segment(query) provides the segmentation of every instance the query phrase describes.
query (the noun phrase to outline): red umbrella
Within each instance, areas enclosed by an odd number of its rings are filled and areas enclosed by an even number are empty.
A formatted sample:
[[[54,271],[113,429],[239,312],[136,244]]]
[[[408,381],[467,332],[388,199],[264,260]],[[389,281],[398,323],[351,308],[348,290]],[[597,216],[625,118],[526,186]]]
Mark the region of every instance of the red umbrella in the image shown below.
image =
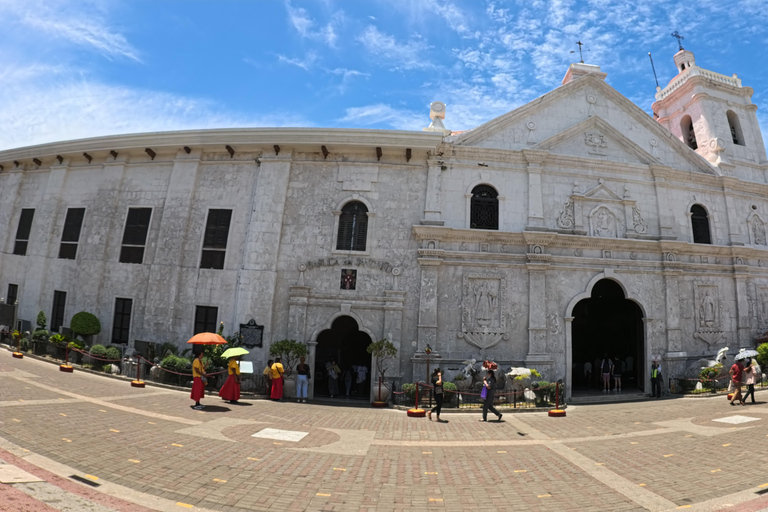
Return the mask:
[[[215,333],[204,332],[195,335],[187,342],[188,344],[207,345],[219,345],[226,344],[228,341],[221,336]]]

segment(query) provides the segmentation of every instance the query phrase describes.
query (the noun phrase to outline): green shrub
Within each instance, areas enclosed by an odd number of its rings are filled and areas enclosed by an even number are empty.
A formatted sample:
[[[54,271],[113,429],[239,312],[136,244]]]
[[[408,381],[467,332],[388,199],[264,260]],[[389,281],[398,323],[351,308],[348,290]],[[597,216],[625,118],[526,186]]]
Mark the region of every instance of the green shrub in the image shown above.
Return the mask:
[[[450,382],[444,382],[443,385],[444,391],[449,392],[457,392],[457,387],[454,383]]]
[[[106,359],[112,360],[114,361],[122,359],[122,353],[121,349],[115,346],[107,346],[106,349]]]
[[[272,356],[280,357],[281,359],[287,375],[290,375],[292,370],[300,357],[308,355],[308,349],[306,344],[290,339],[284,339],[271,344],[269,351]]]
[[[416,388],[416,384],[412,383],[405,383],[401,385],[401,390],[408,398],[413,399],[415,396]]]
[[[700,373],[700,378],[706,380],[711,380],[716,378],[720,371],[722,367],[720,364],[720,368],[716,367],[710,367],[702,369]]]
[[[531,369],[531,378],[541,378],[542,376],[540,372],[539,372],[535,369]]]
[[[50,332],[43,328],[41,328],[36,330],[32,333],[32,339],[35,341],[43,341],[47,340],[50,336]]]
[[[69,349],[73,349],[84,350],[85,346],[85,343],[81,340],[77,340],[77,339],[69,342],[67,345]]]
[[[89,351],[90,355],[103,359],[105,359],[106,358],[107,350],[103,345],[97,344],[93,346],[92,346]]]
[[[49,342],[54,345],[63,347],[69,343],[70,339],[68,336],[60,334],[55,334],[49,338]]]
[[[45,313],[41,310],[38,314],[37,316],[36,323],[39,329],[45,329],[47,325],[47,321]]]
[[[86,336],[99,334],[101,330],[100,322],[96,316],[87,312],[79,312],[74,315],[70,323],[70,327],[75,335]]]
[[[768,343],[763,343],[757,347],[758,354],[757,359],[760,366],[764,367],[768,366]]]
[[[105,363],[102,367],[102,371],[103,371],[106,373],[110,373],[111,371],[112,364],[110,363],[106,364]]]
[[[180,357],[172,355],[168,355],[161,361],[160,366],[165,369],[179,373],[188,373],[188,367],[191,367],[191,363],[187,359]]]
[[[30,342],[27,338],[22,338],[19,343],[20,350],[24,351],[25,352],[29,350],[29,346]]]
[[[462,381],[467,380],[465,375],[463,374],[457,374],[453,379],[453,381]]]

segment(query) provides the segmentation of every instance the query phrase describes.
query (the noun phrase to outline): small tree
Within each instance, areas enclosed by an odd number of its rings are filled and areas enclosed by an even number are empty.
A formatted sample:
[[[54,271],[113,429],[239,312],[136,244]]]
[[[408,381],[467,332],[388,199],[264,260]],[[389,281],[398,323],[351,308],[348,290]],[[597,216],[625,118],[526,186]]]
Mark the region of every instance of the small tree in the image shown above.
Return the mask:
[[[768,366],[768,343],[761,343],[757,348],[758,353],[757,360],[759,365],[764,368]]]
[[[301,357],[304,357],[308,355],[308,350],[306,345],[291,339],[284,339],[271,344],[269,351],[272,356],[281,358],[286,374],[291,375],[292,370]]]
[[[397,348],[386,338],[371,343],[367,348],[367,352],[376,358],[376,368],[380,377],[384,377],[389,365],[390,361],[393,360],[397,353]]]
[[[80,336],[82,337],[96,335],[100,333],[101,327],[99,320],[95,315],[87,312],[79,312],[74,315],[70,323],[70,327],[72,330],[74,336]]]
[[[45,315],[44,311],[41,310],[38,314],[37,316],[36,323],[39,329],[46,329],[47,321],[46,315]]]

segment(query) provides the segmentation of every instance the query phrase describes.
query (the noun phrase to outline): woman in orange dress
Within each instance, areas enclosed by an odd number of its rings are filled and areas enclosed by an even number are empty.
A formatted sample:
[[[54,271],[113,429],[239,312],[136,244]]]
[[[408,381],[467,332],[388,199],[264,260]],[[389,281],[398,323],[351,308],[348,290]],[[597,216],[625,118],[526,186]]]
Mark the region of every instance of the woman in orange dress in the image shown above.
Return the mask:
[[[277,357],[271,368],[272,387],[270,399],[277,401],[282,400],[283,394],[283,379],[284,369],[281,363],[281,358]]]
[[[191,394],[191,399],[195,401],[194,409],[198,410],[203,409],[204,406],[199,402],[204,396],[204,389],[205,385],[203,381],[207,376],[202,360],[204,352],[200,351],[197,356],[192,365],[193,383]]]
[[[229,358],[228,371],[228,377],[219,392],[220,397],[232,403],[237,403],[240,397],[241,386],[240,385],[240,371],[239,364],[240,356],[237,356]]]

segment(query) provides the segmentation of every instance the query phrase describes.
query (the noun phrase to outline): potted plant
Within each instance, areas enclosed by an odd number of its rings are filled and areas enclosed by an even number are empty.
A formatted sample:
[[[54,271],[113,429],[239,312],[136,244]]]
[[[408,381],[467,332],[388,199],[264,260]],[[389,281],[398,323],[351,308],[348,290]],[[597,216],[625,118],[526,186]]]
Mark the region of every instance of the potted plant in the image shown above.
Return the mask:
[[[284,370],[284,397],[295,397],[295,378],[292,374],[293,369],[298,362],[300,357],[306,357],[308,354],[308,347],[304,344],[292,339],[284,339],[271,344],[269,351],[271,356],[281,358],[282,363]]]
[[[385,375],[390,363],[397,354],[397,348],[386,337],[370,344],[365,350],[375,358],[375,364],[379,382],[372,383],[372,393],[375,398],[374,404],[385,404],[389,398],[390,390],[385,379]]]
[[[453,383],[458,391],[465,391],[469,389],[471,385],[471,380],[467,379],[464,374],[457,374],[453,379]]]
[[[68,336],[60,334],[57,334],[50,336],[49,341],[50,346],[54,356],[55,357],[62,360],[64,359],[65,346],[66,347],[70,340]]]
[[[75,314],[69,324],[73,334],[73,338],[80,336],[85,342],[87,337],[99,334],[101,330],[101,326],[97,317],[90,313],[84,311]]]
[[[458,398],[459,392],[458,388],[455,383],[451,382],[444,382],[443,386],[445,395],[444,402],[444,407],[458,407]]]

